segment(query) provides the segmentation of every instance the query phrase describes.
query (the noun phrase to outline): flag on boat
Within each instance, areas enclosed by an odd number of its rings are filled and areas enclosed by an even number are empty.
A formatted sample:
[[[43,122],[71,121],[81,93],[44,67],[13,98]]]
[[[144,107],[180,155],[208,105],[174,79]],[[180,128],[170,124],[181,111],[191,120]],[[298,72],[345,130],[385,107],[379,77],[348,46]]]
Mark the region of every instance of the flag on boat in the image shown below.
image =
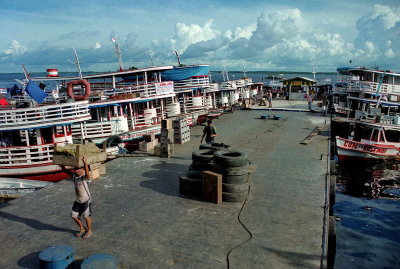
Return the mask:
[[[47,93],[44,91],[31,80],[29,80],[29,82],[26,87],[25,90],[29,96],[33,99],[38,103],[42,103],[45,98],[47,97]]]

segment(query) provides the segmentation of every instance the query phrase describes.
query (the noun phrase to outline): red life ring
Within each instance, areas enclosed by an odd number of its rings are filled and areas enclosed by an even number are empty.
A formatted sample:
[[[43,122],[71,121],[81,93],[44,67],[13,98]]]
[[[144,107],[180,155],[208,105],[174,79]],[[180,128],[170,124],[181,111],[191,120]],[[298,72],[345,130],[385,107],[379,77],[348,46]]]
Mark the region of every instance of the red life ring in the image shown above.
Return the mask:
[[[70,81],[67,85],[67,93],[70,98],[72,98],[77,101],[82,100],[87,100],[89,97],[91,89],[91,87],[88,81],[83,79],[81,80],[76,80]],[[73,88],[74,85],[83,85],[85,88],[85,94],[83,95],[74,95]]]

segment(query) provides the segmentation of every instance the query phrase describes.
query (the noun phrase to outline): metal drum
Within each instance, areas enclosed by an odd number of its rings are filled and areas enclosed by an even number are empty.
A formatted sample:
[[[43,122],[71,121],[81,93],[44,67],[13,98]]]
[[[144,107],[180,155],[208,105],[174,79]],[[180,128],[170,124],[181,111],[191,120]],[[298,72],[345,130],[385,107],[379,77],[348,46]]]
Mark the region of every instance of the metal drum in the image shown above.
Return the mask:
[[[60,245],[56,246],[51,246],[44,250],[39,254],[40,266],[41,269],[63,269],[65,268],[74,261],[74,251],[72,247],[65,245]]]
[[[83,261],[81,265],[81,269],[116,269],[117,267],[117,259],[113,256],[106,254],[97,254],[90,256]]]

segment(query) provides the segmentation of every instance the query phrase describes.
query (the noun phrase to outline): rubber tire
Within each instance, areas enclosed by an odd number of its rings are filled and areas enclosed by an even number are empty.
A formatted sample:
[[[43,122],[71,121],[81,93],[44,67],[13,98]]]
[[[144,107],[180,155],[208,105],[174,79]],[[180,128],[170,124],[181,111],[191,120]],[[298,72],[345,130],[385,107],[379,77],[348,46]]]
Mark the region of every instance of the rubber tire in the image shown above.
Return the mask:
[[[199,150],[206,149],[210,149],[214,151],[225,150],[226,150],[226,147],[222,146],[218,146],[221,144],[219,143],[211,143],[207,144],[203,144],[199,145]]]
[[[202,184],[202,179],[195,179],[184,176],[180,176],[179,179],[179,184],[180,188],[184,188],[197,189],[202,190],[203,182]]]
[[[216,151],[214,154],[214,163],[221,166],[232,167],[238,167],[246,165],[249,163],[248,156],[246,153],[238,151],[228,150],[223,150],[221,151]]]
[[[249,182],[249,175],[247,174],[245,175],[235,175],[229,176],[225,175],[225,177],[223,174],[223,183],[230,184],[241,184]]]
[[[330,186],[329,190],[330,190],[329,196],[329,200],[330,206],[334,206],[335,202],[336,188],[336,177],[335,175],[331,175],[329,178],[329,182]]]
[[[214,156],[214,151],[213,151],[209,149],[203,149],[205,150],[200,150],[192,152],[192,159],[194,162],[207,164],[212,163]]]
[[[196,189],[180,186],[179,191],[180,194],[185,196],[196,197],[201,197],[202,195],[202,190],[200,189]]]
[[[229,193],[237,193],[241,194],[247,192],[248,192],[249,187],[249,183],[247,181],[246,183],[236,184],[232,184],[222,183],[222,192]]]
[[[222,200],[225,202],[242,202],[248,198],[248,193],[246,192],[241,194],[237,193],[230,193],[222,192]]]
[[[329,216],[328,231],[328,238],[331,238],[336,237],[336,230],[335,217],[333,216]]]
[[[118,146],[118,144],[123,143],[123,141],[119,136],[115,135],[111,136],[106,140],[106,143],[107,147],[111,147]]]
[[[186,175],[188,178],[197,179],[202,179],[203,177],[203,173],[202,171],[194,170],[189,170]]]
[[[336,173],[336,161],[334,160],[330,160],[330,173],[331,175],[335,175]]]
[[[249,173],[250,169],[250,165],[248,164],[243,166],[235,167],[227,167],[221,166],[217,164],[214,164],[213,167],[213,171],[217,173],[225,175],[234,176],[246,175]]]
[[[193,162],[189,169],[189,170],[204,171],[213,171],[213,165],[211,164],[205,164],[201,163]]]

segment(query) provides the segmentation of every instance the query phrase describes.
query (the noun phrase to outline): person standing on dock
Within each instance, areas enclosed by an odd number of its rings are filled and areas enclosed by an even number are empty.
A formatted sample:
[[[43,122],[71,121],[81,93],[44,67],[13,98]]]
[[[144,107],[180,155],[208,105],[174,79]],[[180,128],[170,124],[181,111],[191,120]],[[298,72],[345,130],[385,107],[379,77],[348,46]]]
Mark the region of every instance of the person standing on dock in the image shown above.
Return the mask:
[[[306,97],[308,104],[308,109],[311,110],[312,110],[312,104],[314,97],[314,95],[312,91],[310,90],[307,95]]]
[[[217,133],[215,128],[212,123],[212,120],[208,120],[207,123],[207,127],[206,125],[203,131],[203,135],[201,139],[201,144],[203,141],[205,137],[205,139],[206,143],[209,144],[214,142],[214,137],[217,136]]]
[[[72,218],[79,227],[79,232],[75,234],[77,238],[82,236],[84,240],[88,238],[93,234],[92,227],[92,221],[91,216],[92,214],[91,209],[91,205],[92,199],[89,191],[88,182],[90,182],[85,176],[85,171],[88,171],[88,169],[80,168],[80,169],[76,170],[76,176],[74,173],[74,184],[76,196],[76,199],[73,205],[71,215]],[[84,227],[82,221],[80,217],[84,217],[87,227],[87,228]],[[85,168],[87,167],[86,158],[84,159]]]
[[[272,107],[272,94],[271,90],[268,90],[267,92],[267,96],[266,96],[268,101],[269,107]]]

